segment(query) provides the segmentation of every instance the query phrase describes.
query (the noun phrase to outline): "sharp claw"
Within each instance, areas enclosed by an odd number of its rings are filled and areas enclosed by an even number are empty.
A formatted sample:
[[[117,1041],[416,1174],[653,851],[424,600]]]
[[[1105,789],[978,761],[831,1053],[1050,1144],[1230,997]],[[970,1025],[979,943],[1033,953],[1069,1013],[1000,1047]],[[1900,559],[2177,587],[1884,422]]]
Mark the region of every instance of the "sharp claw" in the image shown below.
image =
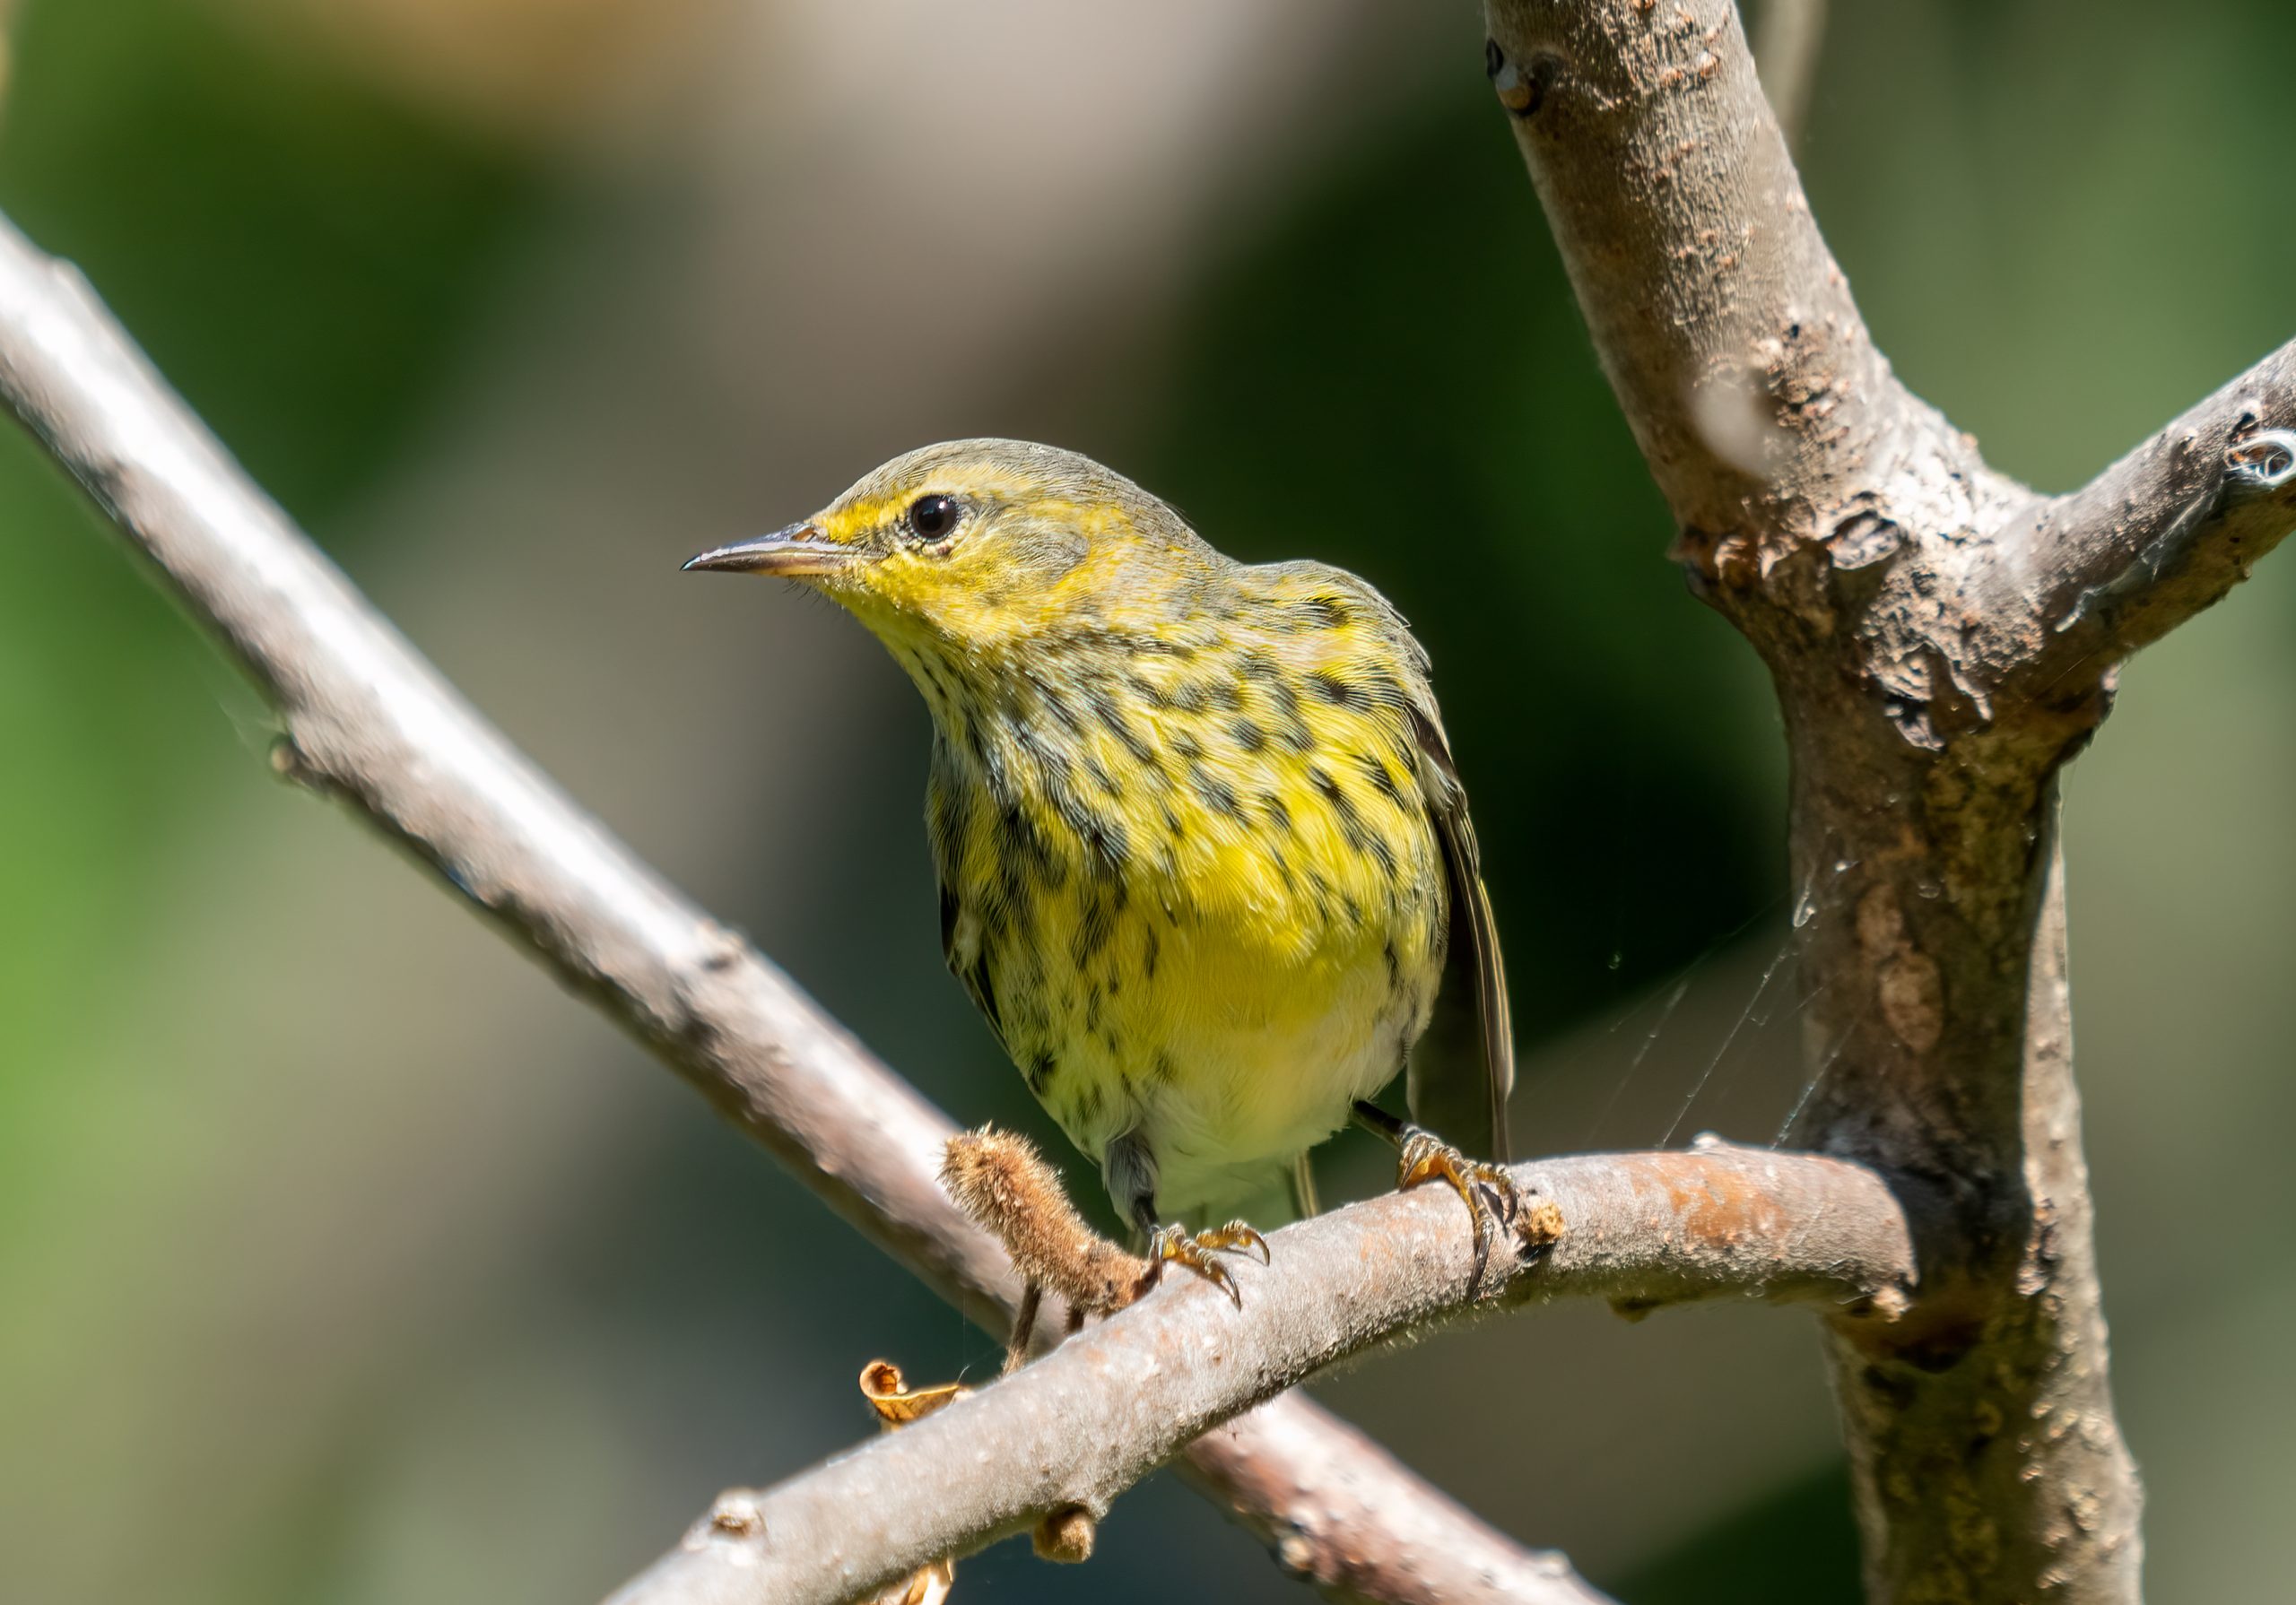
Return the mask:
[[[1160,1281],[1164,1264],[1177,1262],[1222,1288],[1239,1310],[1241,1306],[1240,1290],[1231,1274],[1215,1255],[1221,1252],[1249,1253],[1256,1251],[1263,1264],[1271,1262],[1269,1248],[1261,1234],[1239,1221],[1192,1236],[1178,1226],[1164,1226],[1156,1229],[1150,1242],[1148,1282]]]
[[[1474,1232],[1474,1259],[1470,1288],[1479,1288],[1500,1227],[1512,1227],[1521,1203],[1512,1176],[1501,1167],[1472,1159],[1423,1129],[1410,1129],[1399,1150],[1398,1189],[1407,1189],[1440,1177],[1470,1209]]]
[[[1272,1256],[1265,1237],[1254,1228],[1239,1220],[1198,1235],[1195,1240],[1200,1247],[1213,1250],[1256,1254],[1263,1266],[1272,1264]]]

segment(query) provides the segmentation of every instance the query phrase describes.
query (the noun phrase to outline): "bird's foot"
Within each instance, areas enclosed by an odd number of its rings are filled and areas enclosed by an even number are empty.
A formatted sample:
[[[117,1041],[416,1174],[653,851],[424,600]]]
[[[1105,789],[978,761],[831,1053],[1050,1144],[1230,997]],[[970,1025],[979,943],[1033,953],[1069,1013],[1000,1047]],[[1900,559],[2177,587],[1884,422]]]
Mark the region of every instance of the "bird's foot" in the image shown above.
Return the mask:
[[[1240,1309],[1240,1292],[1228,1269],[1217,1256],[1224,1253],[1256,1254],[1264,1265],[1271,1262],[1270,1252],[1263,1235],[1241,1221],[1232,1221],[1224,1226],[1192,1235],[1178,1224],[1160,1226],[1150,1236],[1147,1253],[1148,1269],[1142,1287],[1155,1285],[1168,1263],[1179,1263],[1223,1289]]]
[[[1405,1127],[1400,1147],[1397,1188],[1403,1191],[1438,1178],[1448,1184],[1468,1207],[1474,1220],[1474,1260],[1470,1288],[1479,1288],[1493,1245],[1501,1228],[1513,1225],[1521,1206],[1520,1194],[1511,1174],[1503,1167],[1474,1159],[1422,1127]]]

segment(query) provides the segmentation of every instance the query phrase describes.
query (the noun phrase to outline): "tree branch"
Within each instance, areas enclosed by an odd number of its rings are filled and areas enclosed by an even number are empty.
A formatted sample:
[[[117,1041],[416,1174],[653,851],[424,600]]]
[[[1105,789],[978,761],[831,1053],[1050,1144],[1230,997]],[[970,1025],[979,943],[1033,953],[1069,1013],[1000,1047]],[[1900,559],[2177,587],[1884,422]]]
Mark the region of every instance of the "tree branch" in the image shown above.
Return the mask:
[[[46,256],[0,220],[0,390],[17,419],[71,472],[279,712],[285,730],[273,754],[281,773],[348,802],[567,983],[604,1009],[877,1245],[1000,1336],[1020,1288],[999,1245],[956,1212],[935,1179],[951,1123],[874,1058],[756,951],[683,898],[558,790],[474,711],[254,485],[146,362],[74,269]],[[1462,1575],[1532,1575],[1540,1563],[1304,1398],[1276,1400],[1189,1453],[1196,1478],[1271,1546],[1328,1531],[1321,1507],[1289,1501],[1334,1485],[1348,1491],[1346,1548],[1371,1557],[1404,1555],[1433,1532]],[[1400,1601],[1428,1598],[1405,1568],[1362,1569],[1363,1592]]]
[[[1819,1304],[1848,1327],[1884,1326],[1904,1306],[1914,1278],[1912,1236],[1901,1202],[1875,1172],[1836,1160],[1709,1144],[1692,1151],[1569,1158],[1516,1167],[1525,1195],[1554,1206],[1524,1211],[1523,1258],[1497,1255],[1480,1299],[1471,1291],[1472,1243],[1457,1198],[1437,1187],[1376,1198],[1274,1233],[1269,1268],[1244,1265],[1241,1308],[1197,1279],[1181,1279],[977,1394],[765,1493],[730,1492],[657,1564],[615,1597],[611,1605],[822,1605],[865,1595],[942,1556],[963,1554],[1068,1507],[1103,1514],[1115,1497],[1206,1429],[1330,1366],[1405,1334],[1418,1335],[1498,1309],[1563,1296],[1598,1296],[1632,1312],[1696,1298],[1755,1297]],[[1529,1559],[1505,1597],[1565,1602],[1596,1598],[1555,1562]],[[1423,1567],[1442,1558],[1423,1548],[1396,1557],[1430,1597],[1461,1598],[1429,1587]]]
[[[1987,599],[1988,612],[2022,621],[2025,650],[2004,689],[2010,694],[2042,695],[2076,676],[2100,681],[2123,659],[2220,600],[2296,525],[2296,442],[2274,436],[2296,428],[2296,342],[2291,342],[2175,421],[2076,492],[2037,503],[2003,533]]]
[[[1651,5],[1640,0],[1488,0],[1495,84],[1543,203],[1600,357],[1656,479],[1682,524],[1684,547],[1705,577],[1734,580],[1765,571],[1802,537],[1839,534],[1858,552],[1875,542],[1874,514],[1861,497],[1886,467],[1903,527],[1968,525],[1986,502],[2007,500],[2015,489],[1988,472],[1970,443],[1900,385],[1874,343],[1813,219],[1731,5],[1723,0]]]
[[[2046,501],[1987,466],[1971,440],[1900,386],[1874,343],[1815,225],[1728,0],[1485,0],[1494,78],[1613,386],[1681,526],[1675,549],[1699,593],[1742,630],[1769,664],[1783,706],[1792,763],[1790,850],[1805,1019],[1823,1065],[1808,1125],[1821,1149],[1930,1181],[1949,1200],[1955,1228],[1925,1248],[1919,1299],[1890,1328],[1831,1333],[1874,1600],[2135,1601],[2138,1592],[2141,1488],[2115,1421],[2072,1063],[2055,776],[2106,715],[2118,662],[2216,599],[2296,521],[2296,439],[2262,432],[2292,423],[2292,357],[2278,354],[2073,497]]]

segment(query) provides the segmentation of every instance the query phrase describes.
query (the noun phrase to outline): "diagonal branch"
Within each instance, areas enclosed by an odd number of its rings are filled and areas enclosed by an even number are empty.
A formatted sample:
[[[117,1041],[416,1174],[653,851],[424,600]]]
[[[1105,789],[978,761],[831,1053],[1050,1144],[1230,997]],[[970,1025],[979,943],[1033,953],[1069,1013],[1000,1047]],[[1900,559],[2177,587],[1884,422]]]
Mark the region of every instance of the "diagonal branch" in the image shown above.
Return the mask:
[[[963,1554],[1068,1508],[1102,1515],[1115,1497],[1205,1430],[1326,1367],[1405,1334],[1418,1335],[1503,1307],[1567,1296],[1597,1296],[1631,1312],[1696,1298],[1757,1297],[1819,1304],[1849,1326],[1883,1326],[1903,1307],[1914,1277],[1912,1236],[1901,1201],[1874,1171],[1833,1159],[1706,1144],[1692,1151],[1575,1157],[1519,1166],[1514,1172],[1526,1195],[1553,1207],[1525,1210],[1521,1258],[1500,1254],[1480,1299],[1471,1291],[1472,1245],[1457,1201],[1438,1187],[1379,1197],[1274,1233],[1269,1268],[1244,1265],[1241,1308],[1198,1280],[1164,1288],[981,1392],[764,1493],[730,1492],[665,1557],[615,1597],[610,1605],[821,1605],[864,1595],[941,1557]],[[1515,1585],[1515,1597],[1589,1602],[1589,1590],[1549,1568]]]
[[[1989,606],[2005,616],[2025,620],[2029,649],[2010,688],[2037,696],[2075,676],[2100,679],[2129,655],[2220,600],[2296,525],[2296,342],[2291,342],[2176,420],[2076,492],[2038,503],[2002,534]]]
[[[1000,1335],[1020,1289],[1000,1247],[952,1208],[935,1176],[952,1124],[813,1004],[771,964],[672,889],[513,749],[398,635],[256,486],[150,367],[74,269],[44,256],[0,219],[0,392],[20,421],[71,472],[276,708],[285,728],[273,756],[283,774],[343,800],[470,901],[506,935],[619,1021],[848,1219],[935,1289]],[[1193,1475],[1260,1538],[1365,1596],[1411,1601],[1448,1584],[1458,1599],[1538,1599],[1475,1581],[1532,1576],[1540,1563],[1307,1400],[1279,1399],[1187,1452]],[[1424,1549],[1441,1561],[1423,1582],[1394,1559]]]

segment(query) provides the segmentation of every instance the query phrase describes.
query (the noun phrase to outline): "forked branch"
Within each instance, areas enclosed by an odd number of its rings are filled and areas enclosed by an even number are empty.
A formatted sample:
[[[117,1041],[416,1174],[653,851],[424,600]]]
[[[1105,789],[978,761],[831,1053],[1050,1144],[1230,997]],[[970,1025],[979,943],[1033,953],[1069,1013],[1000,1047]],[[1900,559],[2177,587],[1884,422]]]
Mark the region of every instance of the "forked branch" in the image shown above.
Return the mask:
[[[1954,1228],[1925,1247],[1920,1297],[1889,1330],[1831,1333],[1874,1600],[2126,1601],[2138,1598],[2141,1488],[2114,1414],[2070,1050],[2056,776],[2106,716],[2119,661],[2221,596],[2296,519],[2296,358],[2283,351],[2074,495],[2045,499],[1990,468],[1969,438],[1895,379],[1818,230],[1729,0],[1485,0],[1495,88],[1531,172],[1607,373],[1679,525],[1676,550],[1697,588],[1763,655],[1780,694],[1792,759],[1790,852],[1805,1021],[1829,1063],[1807,1123],[1816,1147],[1931,1181],[1950,1202]]]

